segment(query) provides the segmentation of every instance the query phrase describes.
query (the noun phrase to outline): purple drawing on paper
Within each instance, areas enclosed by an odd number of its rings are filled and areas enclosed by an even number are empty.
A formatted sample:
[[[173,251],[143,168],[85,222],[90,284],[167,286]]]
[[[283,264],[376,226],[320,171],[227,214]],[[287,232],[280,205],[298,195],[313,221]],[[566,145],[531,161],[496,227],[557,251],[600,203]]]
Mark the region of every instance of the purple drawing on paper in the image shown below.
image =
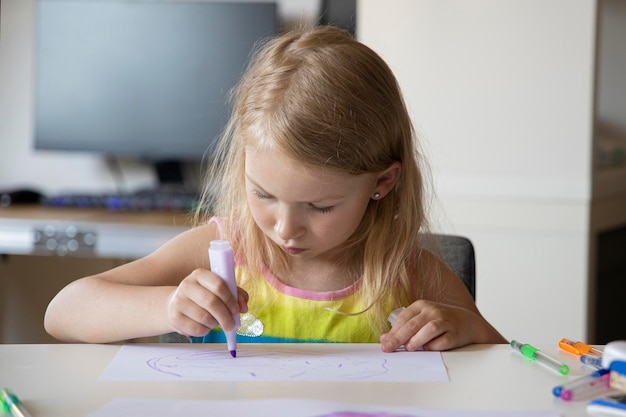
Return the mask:
[[[338,412],[333,412],[329,414],[320,415],[314,417],[420,417],[416,415],[397,414],[393,413],[379,412],[370,413],[372,412],[365,412],[343,411],[336,411]]]
[[[191,351],[154,357],[146,361],[147,366],[157,372],[178,378],[208,380],[320,380],[353,381],[373,379],[389,372],[386,358],[368,358],[340,355],[300,352],[285,350],[262,352],[240,348],[236,359],[232,358],[228,351],[211,349],[212,350]]]

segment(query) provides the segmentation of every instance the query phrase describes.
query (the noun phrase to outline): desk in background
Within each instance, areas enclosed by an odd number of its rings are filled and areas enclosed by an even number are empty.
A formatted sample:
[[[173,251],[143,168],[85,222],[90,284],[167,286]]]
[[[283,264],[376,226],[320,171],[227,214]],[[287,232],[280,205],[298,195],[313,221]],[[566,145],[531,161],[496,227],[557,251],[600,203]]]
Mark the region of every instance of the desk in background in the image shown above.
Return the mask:
[[[57,344],[53,345],[0,345],[0,373],[3,385],[12,388],[21,399],[33,417],[52,417],[83,416],[101,407],[115,397],[146,398],[224,400],[236,400],[270,398],[302,398],[353,403],[463,409],[552,410],[560,412],[563,417],[586,417],[586,401],[566,402],[554,398],[551,393],[553,387],[590,370],[579,363],[578,357],[559,351],[556,341],[554,346],[538,346],[545,352],[567,363],[572,369],[572,376],[564,377],[536,363],[531,362],[506,345],[476,345],[441,353],[451,382],[425,383],[366,382],[321,382],[289,381],[267,382],[182,381],[178,382],[154,381],[97,381],[118,350],[120,345]],[[220,345],[190,345],[179,345],[189,350],[226,348]],[[302,344],[293,347],[308,352],[328,346],[323,344],[308,345]],[[245,347],[252,350],[260,345],[250,344]],[[349,354],[350,344],[342,346]],[[267,409],[258,415],[270,415]]]
[[[17,205],[0,209],[0,291],[0,343],[55,343],[54,339],[43,331],[43,314],[50,300],[61,288],[77,278],[110,269],[123,263],[149,254],[171,238],[189,228],[191,224],[191,214],[165,211],[127,212],[98,209],[59,208],[35,205]]]
[[[0,254],[31,255],[64,255],[103,258],[113,258],[134,259],[147,255],[165,242],[191,226],[191,214],[163,211],[128,212],[124,211],[110,211],[101,209],[57,208],[35,205],[24,205],[0,208]]]

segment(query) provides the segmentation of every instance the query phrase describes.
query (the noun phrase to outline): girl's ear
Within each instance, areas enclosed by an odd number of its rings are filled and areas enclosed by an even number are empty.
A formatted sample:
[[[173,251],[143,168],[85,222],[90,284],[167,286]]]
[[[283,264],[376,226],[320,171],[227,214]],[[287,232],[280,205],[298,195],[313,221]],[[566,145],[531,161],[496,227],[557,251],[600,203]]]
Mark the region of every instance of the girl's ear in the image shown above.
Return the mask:
[[[386,196],[390,192],[394,189],[401,175],[402,171],[402,166],[400,162],[397,161],[392,163],[389,167],[379,174],[373,194],[375,199],[380,199]]]

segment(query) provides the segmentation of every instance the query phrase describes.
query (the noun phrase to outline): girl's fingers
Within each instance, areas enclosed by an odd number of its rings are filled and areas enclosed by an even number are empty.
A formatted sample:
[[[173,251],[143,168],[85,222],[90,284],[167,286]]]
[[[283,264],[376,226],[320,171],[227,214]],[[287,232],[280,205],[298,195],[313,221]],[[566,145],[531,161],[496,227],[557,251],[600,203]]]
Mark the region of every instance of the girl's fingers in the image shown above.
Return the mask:
[[[447,333],[448,329],[443,320],[431,320],[423,325],[405,344],[405,349],[409,351],[415,351],[421,348],[428,350],[437,350],[432,348],[431,343],[441,336]]]
[[[211,328],[219,326],[226,331],[232,330],[235,326],[234,315],[247,311],[247,305],[248,293],[241,289],[237,290],[239,301],[233,296],[225,282],[214,274],[206,270],[196,270],[181,282],[172,297],[169,308],[172,324],[178,331],[188,335],[199,336],[206,334]]]
[[[391,330],[387,333],[381,336],[381,346],[383,351],[391,352],[403,345],[406,351],[414,351],[419,349],[432,350],[445,350],[455,346],[458,342],[452,332],[459,313],[458,309],[436,303],[421,300],[414,303],[403,311],[397,318]]]

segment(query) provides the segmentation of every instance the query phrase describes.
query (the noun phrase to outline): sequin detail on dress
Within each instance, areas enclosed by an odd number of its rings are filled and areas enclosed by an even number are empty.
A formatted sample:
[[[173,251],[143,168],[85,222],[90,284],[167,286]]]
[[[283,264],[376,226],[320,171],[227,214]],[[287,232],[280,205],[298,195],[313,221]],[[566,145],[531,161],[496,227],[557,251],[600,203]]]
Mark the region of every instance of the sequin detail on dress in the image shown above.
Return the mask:
[[[263,335],[264,330],[264,326],[262,322],[253,315],[249,313],[245,313],[240,316],[240,326],[237,332],[238,335],[250,337],[258,337]]]

